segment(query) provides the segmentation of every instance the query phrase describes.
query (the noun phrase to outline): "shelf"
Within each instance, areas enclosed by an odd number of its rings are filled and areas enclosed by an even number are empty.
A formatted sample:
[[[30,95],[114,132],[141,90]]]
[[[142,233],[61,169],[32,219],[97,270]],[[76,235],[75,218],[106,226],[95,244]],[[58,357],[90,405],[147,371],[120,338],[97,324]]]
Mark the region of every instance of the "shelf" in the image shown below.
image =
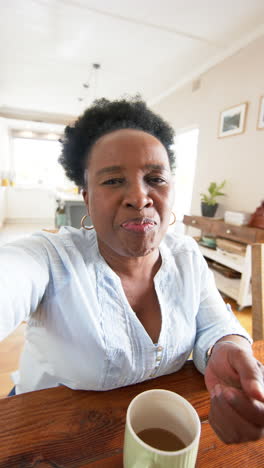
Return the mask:
[[[208,235],[237,242],[246,246],[245,255],[240,255],[236,253],[232,253],[218,248],[215,250],[205,246],[199,245],[200,250],[205,259],[209,260],[236,271],[241,274],[241,278],[233,278],[222,274],[218,271],[211,269],[214,275],[216,281],[216,285],[220,292],[230,297],[236,301],[240,309],[244,307],[252,305],[251,284],[251,245],[256,242],[264,241],[264,230],[253,228],[246,226],[233,226],[221,220],[217,220],[213,218],[205,218],[201,216],[184,216],[183,222],[188,227],[194,227],[200,229],[202,237]]]
[[[206,257],[224,265],[237,271],[243,274],[245,262],[245,257],[243,256],[238,255],[225,252],[204,247],[200,245],[199,246],[199,247],[204,257]]]
[[[238,301],[239,297],[240,289],[240,284],[241,280],[239,279],[234,279],[228,278],[222,275],[216,271],[212,269],[211,270],[214,275],[217,288],[221,292],[237,301]],[[252,298],[250,293],[248,293],[246,297],[244,304],[243,302],[243,307],[244,307],[252,305]]]

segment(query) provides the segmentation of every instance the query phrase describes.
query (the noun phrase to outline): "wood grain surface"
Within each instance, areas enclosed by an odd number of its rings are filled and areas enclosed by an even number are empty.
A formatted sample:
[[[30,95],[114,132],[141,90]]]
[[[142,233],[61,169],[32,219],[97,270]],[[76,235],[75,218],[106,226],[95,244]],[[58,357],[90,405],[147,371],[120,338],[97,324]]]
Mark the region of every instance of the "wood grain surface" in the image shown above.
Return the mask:
[[[131,399],[140,392],[154,388],[162,388],[175,391],[189,400],[196,409],[202,422],[202,434],[197,463],[197,468],[206,467],[237,467],[241,465],[259,468],[264,466],[264,441],[253,442],[246,444],[227,446],[222,443],[213,432],[207,420],[210,404],[208,394],[205,388],[203,376],[196,371],[192,361],[188,361],[182,370],[176,373],[139,384],[106,392],[74,391],[64,386],[1,399],[0,404],[1,423],[0,432],[0,468],[109,468],[122,467],[122,450],[126,411]],[[253,344],[258,360],[264,359],[264,341]]]
[[[255,340],[264,340],[264,244],[254,244],[252,247],[252,281],[251,279],[252,287],[252,306],[253,338]]]

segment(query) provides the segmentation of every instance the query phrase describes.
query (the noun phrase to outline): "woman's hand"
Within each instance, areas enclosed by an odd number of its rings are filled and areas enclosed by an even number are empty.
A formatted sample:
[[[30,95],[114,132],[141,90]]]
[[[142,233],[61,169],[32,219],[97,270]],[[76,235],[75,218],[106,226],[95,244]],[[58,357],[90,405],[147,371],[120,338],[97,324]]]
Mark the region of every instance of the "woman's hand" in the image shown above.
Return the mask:
[[[215,431],[222,441],[226,443],[236,443],[259,439],[264,436],[264,366],[254,358],[250,345],[241,337],[242,342],[226,342],[222,340],[216,343],[211,356],[208,362],[205,373],[205,382],[211,397],[211,406],[209,416],[209,421]]]

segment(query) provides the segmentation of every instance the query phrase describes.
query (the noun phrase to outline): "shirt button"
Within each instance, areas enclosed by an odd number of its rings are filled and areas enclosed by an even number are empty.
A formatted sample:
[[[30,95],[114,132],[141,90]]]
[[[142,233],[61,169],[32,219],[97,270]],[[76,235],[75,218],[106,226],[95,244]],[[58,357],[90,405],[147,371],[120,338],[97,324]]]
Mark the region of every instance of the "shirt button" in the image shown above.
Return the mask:
[[[163,347],[162,346],[158,346],[157,351],[162,351],[163,349]]]

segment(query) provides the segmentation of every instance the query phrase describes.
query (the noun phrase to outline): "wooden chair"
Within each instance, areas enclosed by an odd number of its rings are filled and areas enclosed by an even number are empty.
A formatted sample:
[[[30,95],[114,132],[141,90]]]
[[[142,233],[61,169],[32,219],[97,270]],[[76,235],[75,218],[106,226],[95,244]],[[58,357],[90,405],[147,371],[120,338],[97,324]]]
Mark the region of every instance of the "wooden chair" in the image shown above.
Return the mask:
[[[264,339],[264,243],[260,244],[252,244],[252,278],[251,280],[252,284],[252,331],[254,341]]]

